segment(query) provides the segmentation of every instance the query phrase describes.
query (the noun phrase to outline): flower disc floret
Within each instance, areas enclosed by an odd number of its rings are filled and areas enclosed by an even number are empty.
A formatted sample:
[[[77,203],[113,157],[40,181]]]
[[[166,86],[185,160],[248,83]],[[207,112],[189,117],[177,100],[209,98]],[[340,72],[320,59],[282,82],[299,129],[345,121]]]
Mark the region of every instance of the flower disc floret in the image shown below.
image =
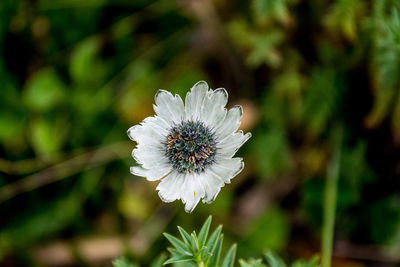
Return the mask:
[[[181,173],[201,173],[210,165],[215,161],[216,147],[216,143],[213,132],[200,121],[182,121],[179,125],[175,125],[171,128],[170,133],[166,138],[165,147],[165,153],[170,163],[174,169]]]

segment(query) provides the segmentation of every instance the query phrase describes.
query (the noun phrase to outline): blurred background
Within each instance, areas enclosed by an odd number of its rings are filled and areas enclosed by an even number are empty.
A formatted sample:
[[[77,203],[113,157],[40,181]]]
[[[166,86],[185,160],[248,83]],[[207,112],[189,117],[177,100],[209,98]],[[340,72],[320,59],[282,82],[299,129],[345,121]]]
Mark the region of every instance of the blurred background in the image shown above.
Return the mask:
[[[165,231],[177,235],[177,224],[190,231],[199,228],[209,214],[213,215],[212,229],[223,223],[226,245],[238,242],[238,258],[259,257],[265,249],[272,249],[287,259],[310,257],[320,252],[323,195],[326,176],[331,165],[333,151],[340,149],[338,197],[334,249],[334,266],[400,266],[400,2],[396,0],[254,0],[250,1],[208,0],[84,0],[0,0],[0,266],[109,266],[115,256],[124,255],[145,266],[169,245],[161,233]],[[239,104],[245,109],[241,129],[252,132],[253,136],[237,153],[245,160],[245,170],[224,188],[212,205],[200,204],[192,214],[186,214],[180,201],[169,204],[162,204],[155,190],[157,184],[129,174],[129,166],[136,164],[129,154],[136,144],[126,136],[126,129],[153,114],[154,93],[161,88],[183,96],[197,80],[206,80],[212,88],[225,87],[230,95],[228,106]],[[335,142],[339,131],[343,137],[341,143]]]

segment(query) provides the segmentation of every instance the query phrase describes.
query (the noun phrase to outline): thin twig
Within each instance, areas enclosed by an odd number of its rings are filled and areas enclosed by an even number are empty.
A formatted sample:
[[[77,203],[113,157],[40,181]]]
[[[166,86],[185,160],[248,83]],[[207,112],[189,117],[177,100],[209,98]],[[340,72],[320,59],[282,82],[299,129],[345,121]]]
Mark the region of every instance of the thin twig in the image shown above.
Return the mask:
[[[129,141],[125,142],[115,143],[85,153],[45,169],[39,172],[21,179],[13,183],[8,184],[0,188],[0,203],[1,203],[22,193],[36,189],[44,185],[55,182],[87,169],[93,168],[97,166],[105,164],[109,162],[123,158],[129,157],[131,151],[125,148],[133,143]]]

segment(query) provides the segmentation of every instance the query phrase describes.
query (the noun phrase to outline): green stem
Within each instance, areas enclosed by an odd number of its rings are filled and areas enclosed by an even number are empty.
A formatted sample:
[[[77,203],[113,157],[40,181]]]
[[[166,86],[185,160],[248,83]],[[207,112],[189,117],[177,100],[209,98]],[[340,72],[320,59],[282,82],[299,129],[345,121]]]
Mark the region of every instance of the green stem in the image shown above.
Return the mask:
[[[341,144],[341,136],[342,134],[340,130],[335,143],[335,149],[328,170],[326,180],[324,196],[323,213],[323,217],[322,242],[321,246],[322,248],[322,252],[321,261],[322,267],[331,267],[331,261],[333,242],[334,228],[337,199],[338,183],[340,166]]]

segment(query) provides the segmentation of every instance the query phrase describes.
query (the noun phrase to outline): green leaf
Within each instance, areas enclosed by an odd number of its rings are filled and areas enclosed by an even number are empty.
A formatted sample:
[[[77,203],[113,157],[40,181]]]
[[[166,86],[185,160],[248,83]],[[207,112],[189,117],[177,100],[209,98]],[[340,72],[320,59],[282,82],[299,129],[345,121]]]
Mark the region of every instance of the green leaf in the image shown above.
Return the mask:
[[[279,256],[275,255],[273,252],[269,251],[268,250],[265,254],[265,256],[269,265],[269,267],[286,267],[286,265]]]
[[[335,69],[318,67],[320,68],[315,67],[311,72],[311,75],[309,83],[307,87],[307,94],[305,95],[303,111],[302,117],[304,122],[307,126],[307,130],[309,135],[314,137],[317,136],[327,129],[328,124],[337,112],[342,100],[342,96],[345,88],[344,84],[340,83],[339,75]],[[330,52],[331,55],[334,52]]]
[[[193,258],[193,256],[187,255],[177,255],[179,256],[175,256],[171,258],[165,262],[164,261],[164,265],[170,264],[173,263],[184,262],[191,261],[195,260]]]
[[[193,230],[193,233],[191,235],[191,242],[192,248],[194,252],[195,253],[196,253],[202,248],[200,247],[199,246],[198,239],[196,234]]]
[[[163,262],[167,259],[167,256],[163,253],[159,255],[150,265],[150,267],[159,267],[163,266]]]
[[[234,265],[235,258],[236,254],[237,245],[235,244],[233,244],[226,255],[224,260],[221,266],[222,267],[233,267]]]
[[[239,263],[241,267],[267,267],[266,265],[262,263],[262,259],[251,259],[247,260],[239,259]]]
[[[183,254],[184,253],[186,255],[193,255],[192,253],[188,252],[182,252],[174,248],[170,247],[169,248],[168,246],[167,251],[170,252],[172,258],[173,257],[178,256]]]
[[[320,259],[319,256],[314,256],[314,257],[307,261],[301,260],[295,261],[292,265],[292,267],[317,267],[321,266],[319,264]]]
[[[183,227],[177,226],[178,230],[179,231],[181,235],[183,240],[188,247],[191,246],[191,239],[190,235],[182,228]]]
[[[53,108],[57,105],[64,99],[65,91],[64,85],[53,68],[44,68],[33,74],[27,83],[24,92],[24,99],[27,104],[32,110],[44,112],[49,110]]]
[[[163,233],[163,234],[168,240],[178,251],[183,252],[188,251],[188,246],[186,246],[183,242],[171,235],[167,233]]]
[[[96,58],[99,48],[99,41],[95,38],[90,38],[79,44],[72,52],[70,65],[69,63],[71,77],[75,82],[79,82],[86,81],[92,78],[94,73],[95,76],[97,73],[93,71],[93,68],[96,67]]]
[[[222,225],[219,225],[215,231],[214,229],[214,231],[210,237],[206,244],[207,250],[207,252],[211,253],[212,252],[214,247],[215,247],[222,230]]]
[[[257,22],[261,24],[267,24],[270,20],[275,19],[279,20],[283,23],[287,22],[289,18],[289,14],[287,6],[287,0],[256,0],[252,2],[252,10],[255,18]]]
[[[400,46],[400,18],[397,9],[393,8],[391,16],[387,16],[376,18],[375,23],[375,31],[373,51],[372,57],[371,72],[376,88],[373,107],[366,119],[367,126],[371,127],[375,127],[379,124],[392,112],[392,108],[395,104],[397,94],[400,82],[398,74],[400,71],[400,49],[397,48]]]
[[[358,25],[360,18],[365,14],[366,8],[364,1],[356,0],[336,0],[332,5],[329,13],[325,18],[325,23],[327,27],[331,29],[332,32],[342,32],[347,39],[354,42],[357,38],[358,30]]]
[[[113,266],[116,267],[138,267],[138,266],[131,263],[127,260],[123,258],[118,258],[112,262]]]
[[[31,140],[32,146],[37,154],[49,156],[58,151],[59,151],[65,141],[66,133],[68,133],[67,124],[62,123],[65,121],[60,115],[56,121],[52,121],[43,119],[32,120],[30,127],[30,133],[29,137]]]
[[[202,227],[199,234],[198,238],[199,246],[202,247],[204,246],[207,239],[207,238],[209,231],[210,225],[212,220],[212,216],[209,216]]]
[[[223,234],[219,235],[217,241],[211,251],[211,256],[209,259],[209,266],[211,267],[218,266],[222,249],[223,238]]]
[[[198,254],[199,255],[200,255],[202,260],[206,262],[207,262],[210,257],[212,254],[208,252],[207,247],[205,246],[203,246],[200,250]]]

